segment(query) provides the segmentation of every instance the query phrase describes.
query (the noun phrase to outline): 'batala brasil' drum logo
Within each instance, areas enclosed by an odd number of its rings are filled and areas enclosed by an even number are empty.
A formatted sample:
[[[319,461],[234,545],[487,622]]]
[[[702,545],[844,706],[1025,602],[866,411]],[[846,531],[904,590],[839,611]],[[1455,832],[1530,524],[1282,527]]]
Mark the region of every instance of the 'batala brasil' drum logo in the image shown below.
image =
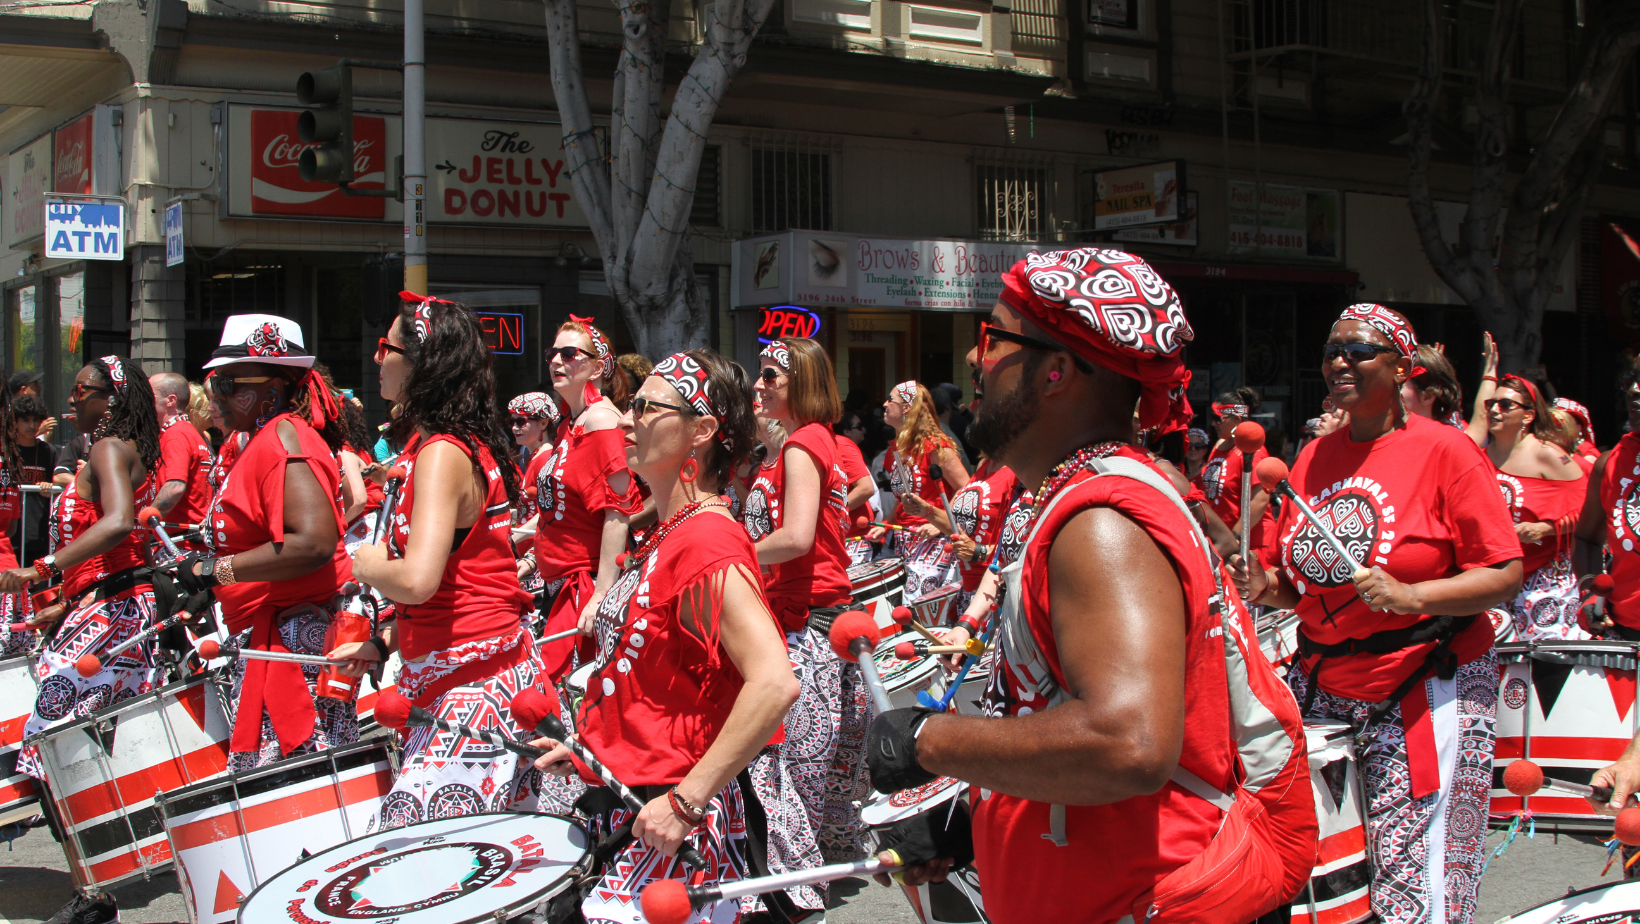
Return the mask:
[[[1520,709],[1525,705],[1527,698],[1527,685],[1522,678],[1516,677],[1510,679],[1504,686],[1502,698],[1505,706],[1509,709],[1514,710]]]
[[[1620,504],[1621,525],[1626,525],[1629,537],[1640,536],[1640,480],[1636,480],[1623,497]],[[1632,542],[1632,538],[1625,538],[1625,549],[1629,551],[1628,543]]]
[[[1379,542],[1384,527],[1393,524],[1393,508],[1387,505],[1384,490],[1371,479],[1356,477],[1332,488],[1330,498],[1323,501],[1310,500],[1318,518],[1335,535],[1354,558],[1370,567],[1375,553],[1387,555],[1393,533],[1385,534],[1385,542]],[[1352,585],[1352,567],[1349,561],[1342,559],[1308,519],[1300,516],[1289,541],[1288,570],[1290,577],[1324,589]]]
[[[514,854],[503,846],[485,843],[444,843],[417,847],[364,861],[324,886],[312,899],[318,911],[335,918],[362,920],[382,918],[426,910],[455,900],[501,880],[513,864]]]

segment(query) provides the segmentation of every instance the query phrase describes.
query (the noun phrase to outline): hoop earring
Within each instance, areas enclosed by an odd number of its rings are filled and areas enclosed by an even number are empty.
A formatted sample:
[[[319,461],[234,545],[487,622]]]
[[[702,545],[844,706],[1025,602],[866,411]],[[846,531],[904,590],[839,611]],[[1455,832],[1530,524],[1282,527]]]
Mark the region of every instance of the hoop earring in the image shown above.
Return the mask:
[[[679,475],[679,480],[686,484],[691,484],[695,482],[699,475],[699,464],[695,458],[691,455],[680,468]]]

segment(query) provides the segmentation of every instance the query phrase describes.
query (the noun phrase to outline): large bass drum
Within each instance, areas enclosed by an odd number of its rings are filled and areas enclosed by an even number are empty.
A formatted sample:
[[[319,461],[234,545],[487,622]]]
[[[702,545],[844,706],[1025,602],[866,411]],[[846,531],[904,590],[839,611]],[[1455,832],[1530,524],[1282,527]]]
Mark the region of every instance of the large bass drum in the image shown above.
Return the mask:
[[[0,659],[0,826],[26,819],[39,812],[40,789],[35,779],[17,771],[16,766],[22,746],[23,731],[37,694],[37,683],[34,673],[32,655],[21,654]]]

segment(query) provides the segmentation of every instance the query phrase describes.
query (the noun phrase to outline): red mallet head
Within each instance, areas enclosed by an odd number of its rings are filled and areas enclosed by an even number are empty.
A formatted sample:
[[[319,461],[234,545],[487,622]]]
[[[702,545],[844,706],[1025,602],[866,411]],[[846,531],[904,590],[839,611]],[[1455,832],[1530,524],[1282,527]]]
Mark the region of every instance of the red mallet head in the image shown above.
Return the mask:
[[[646,920],[651,924],[683,924],[689,917],[692,910],[686,885],[683,881],[674,879],[663,879],[654,881],[645,887],[640,896],[641,909]]]
[[[1615,826],[1615,834],[1617,839],[1626,846],[1640,846],[1640,807],[1630,807],[1620,811],[1616,817]]]
[[[93,655],[87,654],[77,659],[74,665],[76,670],[82,677],[89,678],[95,675],[103,668],[99,659]]]
[[[404,728],[408,723],[412,706],[410,701],[392,688],[381,690],[378,695],[375,706],[374,717],[380,725],[397,730]]]
[[[221,647],[218,641],[214,639],[207,639],[200,642],[197,648],[198,653],[201,658],[207,661],[213,660],[219,657],[221,653]]]
[[[896,644],[894,648],[894,656],[901,660],[913,660],[917,657],[916,650],[916,645],[912,642],[908,641]]]
[[[855,662],[855,657],[851,651],[852,644],[855,640],[863,637],[872,648],[879,642],[878,628],[874,620],[865,612],[858,610],[851,610],[838,615],[832,625],[829,636],[833,648],[840,658],[848,662]]]
[[[1504,772],[1504,783],[1509,792],[1517,796],[1528,796],[1536,794],[1544,784],[1544,774],[1541,768],[1532,761],[1521,759],[1510,763]]]
[[[901,626],[908,626],[914,619],[914,612],[910,607],[902,605],[894,608],[892,612],[892,617],[893,621]]]
[[[157,520],[162,520],[160,512],[153,506],[146,506],[138,512],[137,518],[137,522],[144,526],[149,526]]]
[[[863,529],[869,526],[871,521],[869,515],[862,514],[854,518],[854,527],[856,528]]]
[[[539,496],[539,487],[533,484],[526,487],[525,492],[524,492],[527,498],[533,501]]]
[[[1265,430],[1259,423],[1249,420],[1238,425],[1233,432],[1233,438],[1237,449],[1241,450],[1246,455],[1252,455],[1265,445]]]
[[[620,569],[624,569],[629,556],[627,552],[621,552],[617,554],[616,560],[617,568]]]
[[[533,730],[547,717],[560,715],[560,705],[556,695],[548,694],[535,687],[529,687],[524,689],[512,699],[510,707],[513,718],[522,727]]]
[[[1615,590],[1615,581],[1610,574],[1599,574],[1592,579],[1590,586],[1591,591],[1596,595],[1602,597],[1609,597]]]
[[[1289,475],[1289,468],[1280,458],[1268,457],[1258,463],[1255,469],[1256,476],[1261,485],[1269,492],[1274,494],[1279,483],[1286,480]]]
[[[394,465],[389,469],[388,474],[389,480],[404,480],[407,476],[407,469],[402,465]]]

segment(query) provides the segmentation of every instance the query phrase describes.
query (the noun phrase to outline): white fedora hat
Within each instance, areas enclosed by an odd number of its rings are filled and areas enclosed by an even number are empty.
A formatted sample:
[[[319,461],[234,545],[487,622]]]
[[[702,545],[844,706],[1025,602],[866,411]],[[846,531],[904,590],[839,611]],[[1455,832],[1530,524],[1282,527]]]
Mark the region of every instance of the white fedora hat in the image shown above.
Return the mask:
[[[232,315],[226,319],[219,345],[203,368],[209,369],[240,362],[250,362],[306,369],[311,368],[316,358],[305,350],[302,329],[297,322],[278,316],[263,314]]]

